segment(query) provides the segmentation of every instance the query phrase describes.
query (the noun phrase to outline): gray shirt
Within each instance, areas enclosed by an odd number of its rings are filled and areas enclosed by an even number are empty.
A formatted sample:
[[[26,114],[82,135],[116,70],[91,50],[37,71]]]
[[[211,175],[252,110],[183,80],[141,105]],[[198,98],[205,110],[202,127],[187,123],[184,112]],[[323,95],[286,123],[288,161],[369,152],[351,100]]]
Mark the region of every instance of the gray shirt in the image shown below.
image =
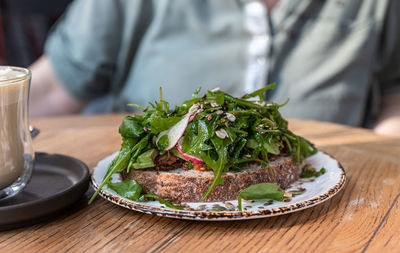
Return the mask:
[[[175,105],[190,97],[195,89],[201,85],[204,91],[218,87],[236,96],[274,81],[278,87],[267,95],[270,100],[280,103],[290,97],[290,102],[280,111],[287,117],[322,120],[354,125],[368,125],[377,115],[381,96],[400,92],[400,0],[354,0],[350,1],[336,0],[319,1],[315,0],[281,0],[268,16],[264,6],[255,1],[211,0],[141,0],[75,0],[52,32],[46,44],[46,53],[50,58],[57,75],[68,91],[79,99],[90,101],[109,95],[111,102],[106,111],[121,111],[129,109],[125,104],[134,103],[144,106],[159,98],[159,87],[163,87],[163,97]]]

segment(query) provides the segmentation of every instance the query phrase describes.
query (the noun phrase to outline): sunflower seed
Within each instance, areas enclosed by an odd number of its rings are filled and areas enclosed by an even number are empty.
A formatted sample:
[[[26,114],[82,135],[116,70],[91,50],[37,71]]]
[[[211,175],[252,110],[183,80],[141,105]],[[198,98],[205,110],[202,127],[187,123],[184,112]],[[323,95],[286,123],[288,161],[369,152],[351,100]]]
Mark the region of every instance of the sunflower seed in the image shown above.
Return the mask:
[[[227,210],[226,208],[217,204],[216,204],[210,209],[208,210],[210,211],[214,211],[218,212],[219,211],[223,211]]]
[[[237,119],[236,118],[233,114],[229,113],[226,113],[227,118],[229,121],[233,122]]]
[[[312,178],[300,178],[299,181],[302,182],[313,182],[316,180]]]
[[[214,133],[221,139],[224,139],[228,137],[228,136],[227,132],[223,129],[222,128],[218,130]]]
[[[267,206],[273,204],[273,200],[269,200],[268,202],[264,203],[264,206]]]
[[[200,205],[196,207],[195,210],[197,211],[201,211],[205,209],[206,207],[206,205]]]
[[[227,209],[227,210],[231,211],[235,210],[234,205],[232,203],[228,202],[226,202],[225,205]]]
[[[300,183],[294,183],[289,186],[291,188],[301,188],[302,184]]]
[[[288,192],[292,194],[292,196],[300,195],[304,193],[304,191],[290,191]]]
[[[292,193],[288,192],[285,192],[284,195],[284,197],[289,198],[293,197],[292,196]]]
[[[284,197],[282,201],[285,202],[289,202],[293,199],[292,198]]]

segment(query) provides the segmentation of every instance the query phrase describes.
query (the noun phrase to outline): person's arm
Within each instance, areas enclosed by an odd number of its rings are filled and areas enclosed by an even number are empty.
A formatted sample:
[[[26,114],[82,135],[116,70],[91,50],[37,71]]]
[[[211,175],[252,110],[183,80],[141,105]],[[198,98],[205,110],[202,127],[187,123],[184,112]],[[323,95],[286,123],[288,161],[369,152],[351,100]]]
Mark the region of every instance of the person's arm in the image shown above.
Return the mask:
[[[377,80],[380,85],[381,102],[380,105],[378,118],[373,129],[376,133],[389,136],[400,137],[400,54],[400,38],[398,34],[400,30],[400,17],[398,14],[400,10],[400,1],[394,0],[390,0],[388,5],[379,46],[379,53],[376,58],[376,63],[381,63],[381,67],[377,75]]]
[[[378,119],[376,124],[373,130],[377,133],[383,135],[398,137],[400,137],[400,94],[393,95],[382,97],[381,108],[381,112]]]
[[[32,77],[30,93],[30,116],[35,117],[52,115],[76,113],[80,111],[85,104],[72,96],[67,92],[56,75],[52,67],[50,59],[45,56],[41,56],[30,68],[32,73]]]
[[[32,74],[32,83],[30,107],[30,116],[39,116],[74,113],[80,111],[84,105],[109,94],[113,89],[112,85],[114,80],[121,48],[124,29],[130,30],[135,25],[141,11],[142,1],[79,0],[74,0],[63,15],[52,29],[46,40],[43,56],[31,66]],[[128,8],[130,12],[123,12]]]

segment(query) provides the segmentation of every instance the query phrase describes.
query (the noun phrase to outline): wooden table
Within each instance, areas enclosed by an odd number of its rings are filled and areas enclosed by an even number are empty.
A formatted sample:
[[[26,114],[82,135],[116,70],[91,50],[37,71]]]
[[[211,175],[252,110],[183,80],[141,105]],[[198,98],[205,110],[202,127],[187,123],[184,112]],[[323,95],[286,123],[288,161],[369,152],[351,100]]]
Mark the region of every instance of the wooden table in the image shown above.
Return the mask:
[[[302,211],[277,217],[244,221],[220,222],[197,222],[171,219],[130,211],[99,198],[90,207],[86,203],[91,190],[86,194],[85,198],[66,212],[47,222],[28,227],[0,233],[0,252],[141,252],[145,251],[196,252],[244,251],[261,252],[400,252],[400,140],[378,136],[369,131],[332,124],[308,121],[290,120],[291,129],[313,141],[320,149],[333,155],[341,162],[346,170],[348,178],[347,184],[339,194],[324,203]],[[89,117],[73,116],[32,120],[33,124],[41,129],[41,133],[34,141],[34,146],[37,151],[70,155],[82,160],[92,169],[98,161],[119,148],[120,140],[117,129],[122,118],[121,114],[112,116],[93,116]]]

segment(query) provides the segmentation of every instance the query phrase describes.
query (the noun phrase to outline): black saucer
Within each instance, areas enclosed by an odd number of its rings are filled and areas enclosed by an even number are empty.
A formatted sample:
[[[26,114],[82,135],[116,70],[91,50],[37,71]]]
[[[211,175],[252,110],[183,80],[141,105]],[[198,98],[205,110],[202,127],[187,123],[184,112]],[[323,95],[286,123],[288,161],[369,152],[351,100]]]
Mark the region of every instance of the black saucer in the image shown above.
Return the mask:
[[[35,153],[35,163],[31,180],[24,190],[12,198],[0,201],[0,230],[5,230],[32,224],[41,221],[55,213],[69,206],[78,200],[88,190],[90,173],[87,166],[81,161],[71,157],[55,154]]]

